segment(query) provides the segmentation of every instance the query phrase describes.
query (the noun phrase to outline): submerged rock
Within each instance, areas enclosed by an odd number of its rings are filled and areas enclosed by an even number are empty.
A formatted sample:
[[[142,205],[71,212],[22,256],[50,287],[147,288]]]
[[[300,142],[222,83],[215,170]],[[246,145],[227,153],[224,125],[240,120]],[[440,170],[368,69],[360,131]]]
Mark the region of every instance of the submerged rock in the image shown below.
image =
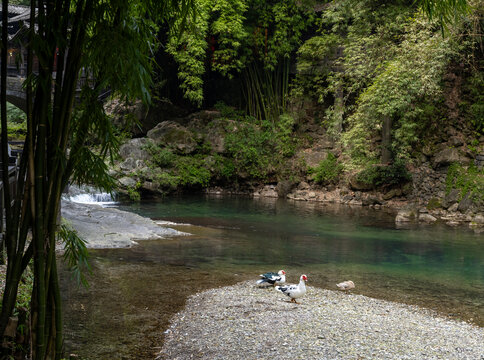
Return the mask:
[[[62,201],[62,215],[77,232],[81,238],[85,240],[87,248],[114,248],[129,247],[135,244],[139,240],[144,240],[164,238],[168,236],[184,235],[185,234],[176,230],[160,226],[149,218],[145,218],[136,214],[123,211],[113,208],[105,208],[99,205],[83,204],[77,203],[70,201]]]
[[[403,209],[399,210],[396,216],[395,221],[397,223],[412,222],[418,219],[418,211],[415,207],[411,207]]]

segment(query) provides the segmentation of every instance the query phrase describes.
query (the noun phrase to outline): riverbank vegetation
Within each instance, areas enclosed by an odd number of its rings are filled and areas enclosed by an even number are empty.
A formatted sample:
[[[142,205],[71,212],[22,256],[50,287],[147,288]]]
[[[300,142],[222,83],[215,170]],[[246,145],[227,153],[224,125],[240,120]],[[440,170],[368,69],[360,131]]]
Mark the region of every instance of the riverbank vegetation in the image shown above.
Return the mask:
[[[62,314],[55,256],[58,212],[61,192],[69,181],[93,184],[111,190],[117,185],[135,198],[219,187],[252,194],[265,185],[276,186],[280,197],[297,187],[304,190],[312,186],[325,191],[344,187],[343,196],[354,190],[353,200],[361,202],[361,191],[379,191],[385,199],[403,195],[444,204],[482,213],[484,135],[483,130],[484,89],[483,0],[407,1],[343,0],[320,2],[287,0],[185,1],[102,1],[31,1],[33,24],[27,33],[26,121],[12,120],[25,125],[25,148],[20,162],[17,192],[4,191],[5,212],[8,267],[0,317],[0,333],[4,333],[15,307],[22,275],[33,260],[32,308],[32,355],[35,360],[62,357]],[[2,52],[1,111],[3,179],[7,183],[7,139],[13,129],[8,126],[6,98],[6,46]],[[108,88],[122,109],[107,116],[100,97]],[[94,81],[83,87],[80,97],[76,97],[77,78],[82,68],[89,70]],[[138,99],[153,106],[136,114],[125,111]],[[108,172],[108,164],[114,160],[119,149],[123,158]],[[3,23],[7,23],[8,1],[3,1]],[[41,65],[38,73],[33,73],[34,55]],[[2,33],[3,44],[9,43],[5,26]],[[121,140],[131,147],[119,148]],[[410,189],[411,179],[418,177]]]
[[[250,190],[268,184],[288,183],[293,186],[303,181],[319,186],[330,184],[386,191],[398,187],[408,195],[413,172],[425,165],[438,173],[453,163],[466,168],[476,162],[478,179],[484,176],[478,159],[484,151],[483,123],[482,70],[484,62],[482,1],[433,2],[373,1],[340,0],[318,4],[307,1],[277,1],[270,3],[257,1],[215,2],[208,0],[197,3],[198,16],[181,36],[166,35],[167,51],[159,56],[172,65],[170,74],[163,72],[163,85],[158,90],[158,95],[178,106],[215,110],[211,115],[203,115],[202,125],[194,123],[195,115],[180,119],[176,116],[166,119],[177,123],[185,132],[185,138],[178,137],[171,145],[166,136],[162,142],[150,135],[156,146],[150,148],[149,172],[141,165],[134,170],[129,166],[117,174],[120,178],[127,175],[135,180],[136,190],[145,196],[214,187]],[[184,141],[187,136],[197,145],[179,150],[173,145]],[[170,158],[169,165],[161,159],[161,167],[156,163],[167,154]],[[172,84],[178,84],[181,90],[175,97]],[[214,142],[221,143],[222,149],[215,149]]]

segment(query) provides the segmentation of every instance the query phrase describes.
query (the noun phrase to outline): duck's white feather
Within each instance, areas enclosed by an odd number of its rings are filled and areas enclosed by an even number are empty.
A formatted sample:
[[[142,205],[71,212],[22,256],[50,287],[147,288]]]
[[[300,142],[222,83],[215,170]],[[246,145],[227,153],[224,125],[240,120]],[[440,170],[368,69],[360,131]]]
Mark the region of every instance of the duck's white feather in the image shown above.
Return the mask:
[[[299,284],[298,285],[276,286],[276,289],[286,295],[292,299],[296,299],[300,298],[304,296],[306,292],[306,289],[305,282],[307,278],[305,275],[301,275]]]

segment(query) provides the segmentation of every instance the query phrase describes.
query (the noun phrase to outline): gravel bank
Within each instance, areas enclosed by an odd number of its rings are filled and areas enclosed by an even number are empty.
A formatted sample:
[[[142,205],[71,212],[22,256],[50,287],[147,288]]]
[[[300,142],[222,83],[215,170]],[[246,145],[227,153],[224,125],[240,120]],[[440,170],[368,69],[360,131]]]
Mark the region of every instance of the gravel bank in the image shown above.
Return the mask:
[[[375,299],[363,296],[308,287],[308,292],[298,305],[289,302],[285,296],[272,289],[259,289],[251,282],[245,282],[238,285],[208,290],[194,295],[188,299],[185,309],[174,316],[165,337],[164,345],[157,359],[364,359],[484,359],[484,329],[464,322],[457,322],[440,317],[428,310],[417,307]]]

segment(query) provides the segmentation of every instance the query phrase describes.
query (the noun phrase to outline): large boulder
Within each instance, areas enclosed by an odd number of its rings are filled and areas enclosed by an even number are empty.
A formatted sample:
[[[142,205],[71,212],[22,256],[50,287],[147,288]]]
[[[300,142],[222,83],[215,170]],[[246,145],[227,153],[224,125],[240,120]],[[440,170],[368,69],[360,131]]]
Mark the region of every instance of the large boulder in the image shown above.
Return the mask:
[[[458,149],[454,147],[447,147],[440,151],[435,154],[433,161],[433,166],[436,168],[442,166],[446,166],[456,162],[463,164],[470,164],[470,159],[460,154]]]
[[[225,152],[225,139],[226,133],[225,127],[226,121],[222,119],[216,119],[211,122],[209,127],[206,128],[206,132],[205,139],[210,145],[213,152],[221,154]]]
[[[274,185],[266,185],[261,189],[254,192],[253,195],[255,197],[268,197],[275,198],[279,197],[279,196],[276,190],[276,186]]]
[[[104,106],[106,113],[111,115],[114,123],[119,129],[129,132],[135,137],[140,137],[146,135],[147,131],[151,129],[161,121],[167,120],[188,115],[188,110],[180,108],[172,104],[169,100],[165,99],[158,100],[148,107],[139,100],[132,102],[121,101],[120,99],[114,99],[106,102]]]
[[[148,139],[144,138],[134,138],[136,139],[131,139],[121,146],[119,152],[120,156],[125,160],[131,158],[138,160],[147,160],[151,159],[151,155],[146,149],[146,147],[149,143]]]
[[[452,189],[444,198],[442,202],[442,206],[444,209],[448,209],[451,206],[459,201],[460,194],[460,190],[456,189]]]
[[[121,186],[125,188],[132,188],[136,186],[137,185],[137,181],[135,179],[126,176],[119,179],[118,181]]]
[[[363,182],[358,179],[358,173],[356,173],[348,177],[350,187],[352,190],[361,191],[365,191],[370,190],[374,187],[372,186],[374,185]]]
[[[174,121],[162,121],[147,133],[147,137],[153,141],[157,145],[161,145],[169,147],[183,154],[191,154],[197,147],[197,142],[194,134],[185,127]]]
[[[414,206],[411,205],[407,207],[398,211],[395,220],[396,223],[404,223],[413,222],[417,220],[418,218],[418,209]]]
[[[471,208],[474,204],[472,198],[470,194],[467,194],[459,203],[457,210],[461,212],[462,213],[464,213]]]

